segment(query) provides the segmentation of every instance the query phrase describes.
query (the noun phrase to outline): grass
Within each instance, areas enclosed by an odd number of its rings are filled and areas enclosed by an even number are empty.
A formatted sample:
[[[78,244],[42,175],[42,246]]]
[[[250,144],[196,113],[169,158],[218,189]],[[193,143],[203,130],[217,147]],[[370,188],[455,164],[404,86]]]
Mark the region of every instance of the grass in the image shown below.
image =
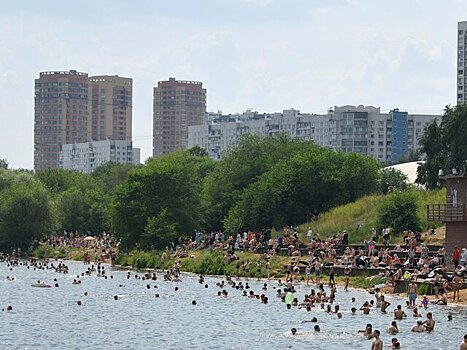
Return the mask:
[[[378,223],[378,210],[385,196],[381,195],[372,195],[363,197],[352,203],[336,207],[323,214],[320,219],[303,224],[298,227],[298,232],[304,240],[308,227],[312,227],[314,233],[319,233],[322,238],[330,237],[340,231],[346,230],[349,234],[349,243],[362,244],[364,240],[368,238],[373,227],[380,231]],[[430,224],[437,228],[441,223],[431,222],[427,222],[426,215],[426,208],[427,204],[440,203],[444,203],[446,194],[445,189],[435,191],[429,191],[421,190],[417,191],[418,197],[418,215],[422,227],[426,230]],[[401,243],[402,239],[400,235],[396,235],[396,237],[392,238],[390,244]],[[441,243],[435,239],[432,244],[436,244]]]
[[[176,259],[181,262],[181,270],[187,272],[206,275],[236,275],[236,267],[237,261],[227,262],[224,256],[224,252],[219,250],[202,250],[196,251],[188,252],[189,257]],[[161,265],[161,252],[138,252],[134,251],[128,254],[119,256],[116,260],[117,264],[139,268],[146,268],[167,269],[172,267],[175,262],[175,258],[171,257],[166,259]],[[255,278],[259,277],[263,278],[267,277],[264,258],[262,261],[261,273],[256,272],[256,262],[261,259],[260,255],[248,252],[237,252],[241,266],[246,259],[250,259],[251,263],[248,276],[245,275],[241,267],[239,276]],[[270,258],[270,273],[271,277],[281,277],[285,274],[284,267],[290,258],[281,256],[275,256]]]
[[[63,259],[68,257],[68,253],[65,249],[64,247],[58,248],[60,249],[55,249],[49,246],[45,245],[40,245],[33,253],[34,257],[38,259],[44,259],[47,254],[47,258],[52,258]]]

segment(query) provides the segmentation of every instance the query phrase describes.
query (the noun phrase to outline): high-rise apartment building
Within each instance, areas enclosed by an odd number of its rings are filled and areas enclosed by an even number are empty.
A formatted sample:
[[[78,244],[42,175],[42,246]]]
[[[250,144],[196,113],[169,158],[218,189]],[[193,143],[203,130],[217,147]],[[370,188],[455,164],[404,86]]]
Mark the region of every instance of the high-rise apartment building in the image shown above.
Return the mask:
[[[102,140],[96,141],[80,143],[68,144],[63,145],[60,154],[60,167],[69,170],[74,170],[87,173],[91,173],[98,167],[109,162],[125,164],[139,164],[140,160],[140,149],[134,148],[131,141],[121,140]]]
[[[180,81],[170,77],[168,81],[162,81],[158,82],[158,86],[154,87],[153,102],[153,156],[158,157],[180,148],[186,148],[188,144],[188,127],[202,124],[206,108],[206,89],[204,89],[201,82],[191,81]]]
[[[89,100],[88,115],[88,141],[113,140],[122,140],[131,141],[132,137],[132,88],[133,82],[131,78],[127,78],[116,76],[101,75],[89,77],[88,100]]]
[[[67,71],[55,71],[41,72],[39,78],[35,80],[34,123],[34,167],[35,171],[49,168],[55,168],[59,166],[59,155],[62,144],[87,141],[88,87],[88,74],[73,70]]]
[[[457,46],[458,50],[457,67],[457,104],[464,104],[467,100],[467,50],[467,21],[458,22],[458,32],[457,39],[458,37]]]
[[[264,137],[271,136],[279,132],[283,132],[295,138],[312,141],[321,146],[344,152],[355,152],[372,157],[384,163],[395,163],[412,151],[419,149],[419,141],[423,134],[425,127],[435,119],[441,120],[440,115],[425,115],[411,114],[394,109],[388,113],[382,113],[379,108],[371,106],[348,106],[336,106],[325,114],[302,113],[296,109],[285,110],[281,113],[260,113],[249,110],[241,114],[226,115],[210,113],[206,114],[205,121],[202,125],[190,126],[188,136],[188,147],[199,146],[207,150],[208,154],[215,159],[221,159],[228,148],[237,146],[244,134],[256,134]]]

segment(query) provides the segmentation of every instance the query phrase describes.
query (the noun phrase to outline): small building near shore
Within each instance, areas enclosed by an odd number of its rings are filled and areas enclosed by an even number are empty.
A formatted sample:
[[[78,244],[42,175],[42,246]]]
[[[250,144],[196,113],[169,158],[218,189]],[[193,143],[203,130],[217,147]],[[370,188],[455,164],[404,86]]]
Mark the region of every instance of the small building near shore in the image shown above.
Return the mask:
[[[450,266],[452,263],[452,254],[456,245],[459,249],[467,246],[467,173],[463,172],[459,174],[455,173],[439,177],[446,181],[446,203],[440,204],[429,204],[427,207],[427,219],[430,221],[443,221],[446,225],[446,246],[447,252],[446,261]]]

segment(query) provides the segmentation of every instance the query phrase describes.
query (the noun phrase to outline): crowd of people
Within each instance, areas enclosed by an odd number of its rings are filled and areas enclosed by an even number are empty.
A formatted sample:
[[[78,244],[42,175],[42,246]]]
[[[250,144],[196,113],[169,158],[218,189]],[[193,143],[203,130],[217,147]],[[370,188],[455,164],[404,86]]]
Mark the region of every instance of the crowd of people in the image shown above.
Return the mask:
[[[382,350],[384,346],[382,332],[392,337],[390,349],[401,349],[402,345],[396,336],[401,332],[399,322],[412,317],[415,323],[408,329],[412,332],[436,332],[436,321],[433,311],[427,312],[424,320],[420,310],[428,311],[429,305],[422,300],[417,304],[417,285],[412,282],[409,287],[407,304],[397,304],[393,311],[388,311],[391,304],[378,287],[370,291],[369,298],[359,308],[354,297],[349,301],[352,306],[349,310],[342,310],[339,305],[339,301],[345,301],[345,289],[338,294],[338,290],[333,280],[326,284],[316,279],[312,288],[301,297],[297,291],[297,285],[291,277],[284,280],[268,281],[262,284],[258,284],[259,291],[254,291],[248,280],[244,280],[227,275],[224,279],[216,284],[217,293],[213,294],[221,298],[227,298],[232,293],[236,293],[245,298],[256,300],[263,304],[271,304],[270,298],[275,296],[288,310],[297,310],[301,309],[313,313],[314,309],[329,314],[334,314],[337,318],[362,316],[377,313],[388,320],[388,327],[384,330],[374,329],[371,323],[367,323],[363,329],[354,329],[365,339],[372,340],[371,350]],[[148,271],[141,273],[128,271],[124,278],[129,284],[131,280],[146,281],[145,287],[149,289],[158,287],[148,283],[159,281],[159,283],[177,283],[182,282],[181,263],[178,259],[171,268],[162,272],[162,280],[159,271]],[[10,271],[14,274],[14,267],[25,266],[30,269],[52,270],[59,274],[68,275],[70,271],[66,263],[59,261],[35,260],[25,261],[13,256],[3,256]],[[89,276],[94,275],[103,279],[114,279],[112,272],[108,273],[108,266],[98,259],[96,263],[85,264],[83,271],[74,278],[72,284],[80,285],[82,280]],[[301,324],[314,323],[313,332],[321,333],[322,327],[317,317],[313,316],[302,321]],[[55,277],[50,284],[40,280],[33,283],[31,287],[45,286],[59,288],[59,280]],[[197,281],[206,289],[210,288],[206,281],[204,276],[200,275]],[[291,329],[291,336],[299,336],[302,331],[297,325]],[[459,349],[466,349],[467,339],[466,335]],[[9,305],[1,311],[13,312],[13,306]],[[7,276],[4,282],[13,282],[15,277]],[[116,293],[112,298],[117,302],[120,298]],[[76,305],[83,306],[83,300],[77,300]],[[454,318],[449,314],[446,322],[451,322]],[[352,318],[353,322],[357,325],[360,318]],[[119,287],[125,288],[123,279]],[[274,294],[267,293],[270,289],[274,289]],[[159,293],[155,293],[154,298],[161,297]],[[197,301],[193,299],[192,304],[197,306]],[[234,291],[229,294],[228,286]],[[174,291],[180,290],[177,284]],[[87,297],[86,291],[83,297]]]

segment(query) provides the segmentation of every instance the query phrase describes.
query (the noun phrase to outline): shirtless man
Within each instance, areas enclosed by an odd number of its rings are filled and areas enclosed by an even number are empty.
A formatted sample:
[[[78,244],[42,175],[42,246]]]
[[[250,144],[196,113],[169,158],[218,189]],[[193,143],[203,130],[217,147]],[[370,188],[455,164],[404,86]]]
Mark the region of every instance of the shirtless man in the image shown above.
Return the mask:
[[[369,303],[367,302],[365,302],[360,309],[361,310],[364,312],[362,313],[368,315],[370,313],[371,307]]]
[[[375,338],[373,343],[372,344],[371,350],[383,350],[383,342],[380,338],[380,332],[379,330],[375,330],[373,333],[374,338]]]
[[[394,318],[398,320],[402,320],[402,319],[407,317],[407,316],[403,310],[401,305],[397,305],[397,309],[394,310]]]
[[[429,332],[433,331],[435,326],[435,321],[432,316],[432,314],[431,312],[427,314],[427,320],[422,323],[426,326],[425,327],[426,331]]]
[[[391,325],[388,329],[388,333],[392,335],[396,335],[399,332],[398,327],[396,321],[392,321]]]
[[[408,289],[409,307],[414,307],[415,305],[418,289],[417,285],[416,283],[412,281],[409,285]]]
[[[351,269],[348,267],[347,266],[344,270],[345,281],[344,290],[345,291],[349,290],[348,289],[349,284],[349,280]]]
[[[322,263],[321,262],[318,258],[314,264],[315,273],[316,283],[317,284],[319,285],[321,276]]]
[[[460,346],[460,350],[467,350],[467,334],[464,335],[464,340],[461,344]]]
[[[386,301],[384,296],[382,294],[381,296],[381,305],[380,309],[382,313],[386,313],[386,310],[389,305],[390,307],[390,303]]]
[[[367,324],[364,330],[358,330],[358,333],[363,333],[363,335],[369,339],[373,338],[374,337],[374,333],[372,329],[372,325],[371,324]]]
[[[456,294],[457,296],[457,297],[458,302],[460,298],[459,295],[459,291],[461,288],[463,284],[462,280],[456,273],[453,279],[452,278],[453,296],[453,300],[455,303],[456,299]]]

